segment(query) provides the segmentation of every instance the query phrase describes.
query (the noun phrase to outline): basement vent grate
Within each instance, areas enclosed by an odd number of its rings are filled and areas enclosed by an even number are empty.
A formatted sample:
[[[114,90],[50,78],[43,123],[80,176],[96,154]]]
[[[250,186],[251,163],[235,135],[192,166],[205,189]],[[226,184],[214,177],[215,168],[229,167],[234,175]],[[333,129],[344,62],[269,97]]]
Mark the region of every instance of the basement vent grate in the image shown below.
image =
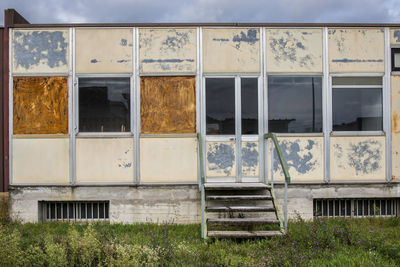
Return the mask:
[[[39,204],[39,210],[42,212],[41,217],[43,221],[109,221],[109,201],[40,201]]]
[[[399,203],[399,199],[391,198],[379,198],[375,199],[314,199],[313,204],[313,211],[314,217],[353,217],[357,218],[362,217],[371,217],[375,216],[384,217],[397,217],[399,213],[398,208],[400,207]]]

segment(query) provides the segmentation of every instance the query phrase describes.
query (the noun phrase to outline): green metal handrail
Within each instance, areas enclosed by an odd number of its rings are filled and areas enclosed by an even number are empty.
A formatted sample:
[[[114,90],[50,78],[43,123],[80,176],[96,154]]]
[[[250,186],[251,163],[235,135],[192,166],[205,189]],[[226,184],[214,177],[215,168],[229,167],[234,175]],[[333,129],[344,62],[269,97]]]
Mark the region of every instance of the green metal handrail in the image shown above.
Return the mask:
[[[204,170],[203,147],[203,143],[201,133],[197,133],[198,146],[199,158],[200,178],[199,183],[199,187],[201,195],[201,222],[202,220],[201,227],[201,235],[203,239],[207,239],[207,227],[206,223],[205,204],[205,192],[204,185],[205,181]]]
[[[288,169],[285,159],[284,159],[282,151],[279,144],[275,133],[268,133],[264,135],[264,138],[267,139],[271,138],[274,144],[275,148],[275,149],[277,152],[278,157],[285,177],[285,181],[288,183],[292,182],[291,181],[290,175]]]

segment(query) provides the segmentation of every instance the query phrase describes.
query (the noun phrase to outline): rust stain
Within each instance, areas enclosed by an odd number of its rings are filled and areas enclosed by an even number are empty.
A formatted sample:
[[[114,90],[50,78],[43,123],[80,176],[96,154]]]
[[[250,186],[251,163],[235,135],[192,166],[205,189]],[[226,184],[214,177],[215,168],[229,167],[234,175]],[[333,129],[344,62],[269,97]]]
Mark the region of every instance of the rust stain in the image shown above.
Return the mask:
[[[13,82],[13,126],[14,134],[68,134],[68,77],[14,77]]]
[[[196,133],[196,105],[195,82],[195,77],[168,77],[162,76],[160,77],[142,77],[141,80],[141,132],[151,134],[191,133]]]
[[[396,111],[393,111],[392,122],[392,133],[397,133],[398,131],[398,121],[400,118]]]

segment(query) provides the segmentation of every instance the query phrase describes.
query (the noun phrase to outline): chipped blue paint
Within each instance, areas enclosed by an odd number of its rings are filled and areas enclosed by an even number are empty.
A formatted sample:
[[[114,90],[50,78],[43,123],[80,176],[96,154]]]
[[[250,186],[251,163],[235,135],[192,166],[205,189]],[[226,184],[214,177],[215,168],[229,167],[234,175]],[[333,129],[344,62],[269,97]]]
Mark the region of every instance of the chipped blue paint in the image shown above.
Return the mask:
[[[170,30],[169,32],[175,35],[173,36],[168,36],[167,39],[162,42],[161,50],[167,50],[165,49],[171,50],[175,52],[178,49],[180,49],[190,43],[189,32],[179,32],[175,30]]]
[[[214,144],[211,148],[207,153],[207,160],[209,164],[208,166],[209,170],[222,170],[226,175],[230,174],[234,164],[235,159],[234,150],[232,146],[231,145],[223,144]],[[214,164],[211,167],[210,164]]]
[[[117,63],[123,63],[130,62],[130,60],[117,60]]]
[[[302,32],[303,35],[311,35],[313,33],[309,32]]]
[[[117,165],[119,166],[117,167],[124,168],[130,168],[132,165],[132,163],[121,163]]]
[[[380,164],[382,151],[381,150],[381,145],[378,141],[374,140],[368,140],[360,142],[354,144],[350,144],[350,150],[348,154],[348,165],[356,170],[356,176],[360,173],[367,174],[374,172],[381,168]]]
[[[123,46],[127,46],[127,39],[122,38],[120,42],[120,45]]]
[[[395,39],[396,42],[400,42],[400,30],[395,30],[393,34],[393,37],[397,39]]]
[[[214,38],[211,40],[218,42],[229,42],[230,40],[226,38]]]
[[[251,172],[256,172],[256,168],[258,167],[259,161],[259,153],[257,150],[258,145],[255,143],[247,142],[244,148],[243,146],[241,150],[242,156],[242,160],[243,174],[246,175],[251,175]]]
[[[343,59],[332,59],[332,62],[339,63],[371,63],[369,62],[376,63],[383,62],[383,59],[364,59],[366,60],[358,59],[351,59],[345,58]]]
[[[144,59],[140,62],[145,63],[181,63],[185,61],[186,60],[180,59]]]
[[[96,63],[101,62],[96,59],[93,59],[89,61],[92,63]]]
[[[297,42],[296,45],[298,48],[305,50],[305,49],[304,45],[300,42]]]
[[[247,31],[247,35],[246,33],[242,31],[240,33],[240,37],[239,35],[235,35],[232,40],[234,42],[245,42],[250,44],[253,45],[260,40],[257,38],[258,34],[258,30],[254,29],[250,29]]]
[[[62,31],[56,31],[52,32],[48,31],[38,31],[26,32],[16,31],[14,34],[14,39],[13,43],[14,47],[14,61],[17,68],[19,66],[27,70],[33,65],[37,65],[41,62],[45,61],[50,68],[58,67],[67,64],[68,41],[64,37]]]

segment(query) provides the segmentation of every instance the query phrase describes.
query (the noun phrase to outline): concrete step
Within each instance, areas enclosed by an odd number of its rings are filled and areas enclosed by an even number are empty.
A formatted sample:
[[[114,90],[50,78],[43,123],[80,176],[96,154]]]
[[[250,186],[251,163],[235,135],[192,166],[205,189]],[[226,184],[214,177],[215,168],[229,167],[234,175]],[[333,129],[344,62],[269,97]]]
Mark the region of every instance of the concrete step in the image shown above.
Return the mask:
[[[272,198],[271,196],[263,195],[223,195],[225,196],[217,195],[213,195],[211,196],[207,196],[206,199],[209,200],[228,200],[226,201],[235,200],[272,200]]]
[[[206,211],[211,212],[236,212],[236,211],[241,212],[254,212],[271,211],[275,211],[275,207],[273,206],[208,206],[207,208],[206,206]]]
[[[240,238],[259,237],[263,237],[280,236],[284,234],[280,231],[208,231],[208,236],[210,237],[214,237],[235,238]]]
[[[280,223],[279,220],[275,219],[265,218],[222,218],[210,219],[210,218],[206,220],[209,223],[223,223],[242,224],[278,224]]]
[[[252,190],[269,189],[272,187],[271,186],[261,183],[205,183],[203,187],[207,190]]]

